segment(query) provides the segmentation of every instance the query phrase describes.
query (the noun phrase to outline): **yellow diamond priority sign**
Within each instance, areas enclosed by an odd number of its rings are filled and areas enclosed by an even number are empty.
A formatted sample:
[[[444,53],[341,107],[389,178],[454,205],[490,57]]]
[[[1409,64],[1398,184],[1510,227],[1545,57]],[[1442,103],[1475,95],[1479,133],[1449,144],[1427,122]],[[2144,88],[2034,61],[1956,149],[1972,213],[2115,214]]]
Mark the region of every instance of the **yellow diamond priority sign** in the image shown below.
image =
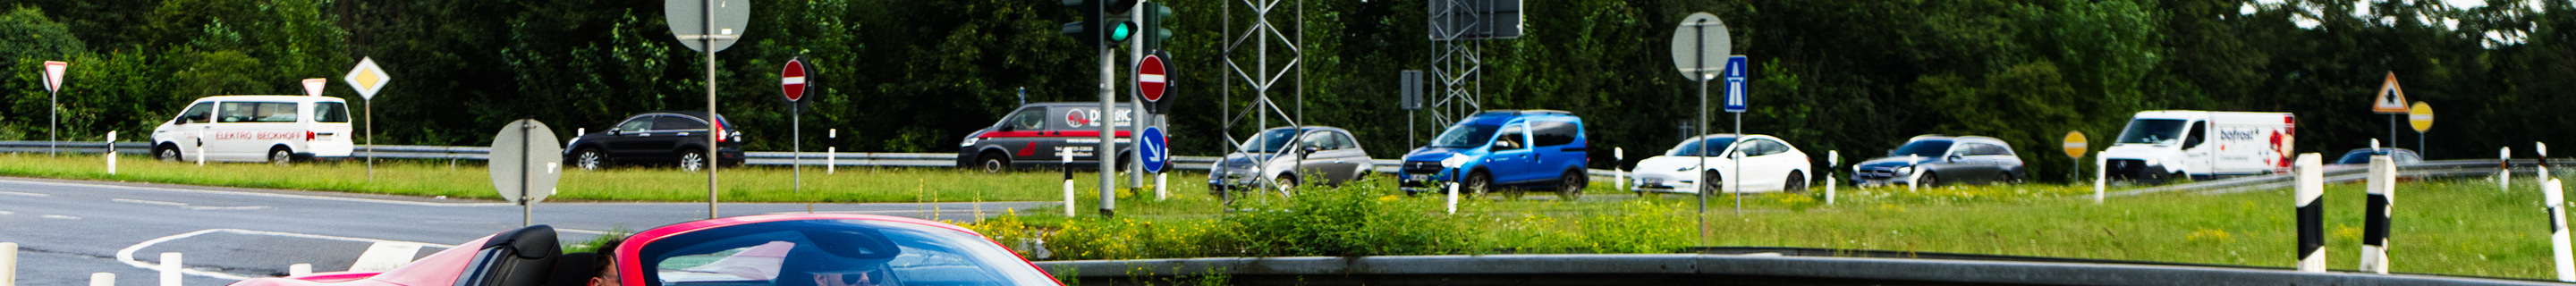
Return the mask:
[[[377,93],[390,79],[389,75],[369,58],[363,58],[343,79],[365,99],[371,100],[373,95]]]

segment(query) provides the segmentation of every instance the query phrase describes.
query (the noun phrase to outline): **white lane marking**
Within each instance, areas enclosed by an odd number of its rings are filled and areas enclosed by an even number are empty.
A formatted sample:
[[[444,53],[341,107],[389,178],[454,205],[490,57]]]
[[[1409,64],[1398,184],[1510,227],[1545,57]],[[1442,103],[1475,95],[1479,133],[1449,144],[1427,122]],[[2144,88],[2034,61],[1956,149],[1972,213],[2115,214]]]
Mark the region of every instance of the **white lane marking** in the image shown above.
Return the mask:
[[[508,203],[434,203],[358,198],[267,193],[226,191],[185,189],[113,185],[46,182],[0,179],[0,182],[45,185],[98,188],[115,188],[172,192],[266,197],[372,203],[420,206],[447,207],[513,206]],[[50,195],[26,193],[22,195],[45,196]]]
[[[130,199],[118,198],[114,198],[110,201],[118,202],[144,204],[174,206],[188,206],[189,204],[184,203],[157,201]]]
[[[148,270],[157,270],[156,265],[135,259],[134,254],[138,251],[153,245],[170,241],[209,233],[220,232],[254,235],[263,235],[375,243],[380,242],[405,243],[427,247],[453,248],[453,245],[447,245],[402,241],[331,236],[293,233],[258,231],[236,229],[208,229],[151,239],[119,250],[114,257],[119,261],[133,267]],[[248,277],[219,272],[199,270],[181,267],[180,271],[184,274],[222,279],[239,280],[248,279]]]
[[[63,215],[52,215],[42,215],[41,218],[54,219],[77,220],[82,218],[79,217]]]
[[[16,192],[4,191],[0,191],[0,195],[13,195],[17,196],[40,197],[47,197],[51,196],[50,194],[34,193]]]
[[[413,243],[390,242],[377,242],[370,245],[353,263],[347,271],[356,272],[379,272],[391,270],[411,262],[424,245]]]
[[[171,206],[176,206],[191,210],[251,210],[268,209],[271,207],[263,206],[231,206],[227,207],[219,206],[194,206],[190,204],[183,203],[145,200],[113,198],[112,201],[119,202]]]

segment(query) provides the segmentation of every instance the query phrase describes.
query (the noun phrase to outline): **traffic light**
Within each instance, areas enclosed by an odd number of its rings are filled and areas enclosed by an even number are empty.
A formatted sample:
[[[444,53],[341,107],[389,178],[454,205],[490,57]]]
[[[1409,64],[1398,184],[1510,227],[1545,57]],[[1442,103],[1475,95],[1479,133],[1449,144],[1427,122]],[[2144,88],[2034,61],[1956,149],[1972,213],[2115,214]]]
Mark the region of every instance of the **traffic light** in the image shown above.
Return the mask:
[[[1151,2],[1146,2],[1142,11],[1138,11],[1138,16],[1141,20],[1143,27],[1140,32],[1145,49],[1149,51],[1162,49],[1164,42],[1175,34],[1162,26],[1167,23],[1166,19],[1172,15],[1174,10],[1169,7]]]
[[[1097,47],[1106,44],[1122,42],[1131,37],[1136,32],[1135,24],[1128,21],[1112,18],[1112,16],[1128,13],[1138,0],[1062,0],[1061,4],[1082,12],[1084,18],[1080,22],[1068,23],[1062,26],[1062,33],[1075,38],[1084,45]]]

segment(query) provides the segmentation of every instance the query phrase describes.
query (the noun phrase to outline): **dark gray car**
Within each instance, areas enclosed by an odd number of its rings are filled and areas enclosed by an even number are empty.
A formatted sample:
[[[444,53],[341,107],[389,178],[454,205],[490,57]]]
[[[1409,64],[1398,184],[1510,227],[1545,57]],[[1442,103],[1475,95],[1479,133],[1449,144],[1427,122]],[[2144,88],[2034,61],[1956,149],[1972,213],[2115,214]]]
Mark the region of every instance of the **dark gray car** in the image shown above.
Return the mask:
[[[1340,128],[1320,126],[1306,126],[1298,129],[1283,127],[1264,130],[1219,161],[1212,169],[1208,180],[1211,192],[1223,192],[1230,189],[1248,189],[1260,186],[1289,187],[1306,184],[1336,185],[1370,176],[1374,162],[1348,131]],[[1268,163],[1256,165],[1256,161]]]
[[[2017,183],[2028,176],[2024,165],[2007,143],[1995,138],[1979,136],[1960,136],[1924,135],[1912,138],[1905,144],[1889,152],[1888,156],[1869,160],[1854,165],[1850,180],[1855,185],[1898,185],[1918,182],[1924,186],[1936,186],[1953,182],[1972,183]]]

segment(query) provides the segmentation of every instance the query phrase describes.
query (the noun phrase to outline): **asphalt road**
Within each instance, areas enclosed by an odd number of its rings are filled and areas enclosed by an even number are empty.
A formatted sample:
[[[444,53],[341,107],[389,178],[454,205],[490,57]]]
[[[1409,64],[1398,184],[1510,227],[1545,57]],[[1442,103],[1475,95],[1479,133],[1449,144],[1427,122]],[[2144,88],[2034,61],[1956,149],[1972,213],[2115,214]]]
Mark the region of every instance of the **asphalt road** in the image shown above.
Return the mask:
[[[367,255],[369,265],[408,260],[487,235],[520,227],[521,207],[509,203],[297,191],[56,180],[0,177],[0,242],[19,243],[18,285],[88,285],[92,272],[114,273],[120,285],[159,285],[157,273],[151,269],[166,251],[181,253],[185,285],[222,285],[239,279],[282,274],[294,263],[310,263],[317,272],[348,270]],[[634,231],[707,217],[705,203],[542,203],[533,208],[534,222],[555,226],[565,241],[586,241],[611,230]],[[1011,209],[1053,205],[1040,202],[811,204],[814,212],[877,214],[967,222]],[[808,204],[724,203],[717,206],[722,216],[808,212]]]

